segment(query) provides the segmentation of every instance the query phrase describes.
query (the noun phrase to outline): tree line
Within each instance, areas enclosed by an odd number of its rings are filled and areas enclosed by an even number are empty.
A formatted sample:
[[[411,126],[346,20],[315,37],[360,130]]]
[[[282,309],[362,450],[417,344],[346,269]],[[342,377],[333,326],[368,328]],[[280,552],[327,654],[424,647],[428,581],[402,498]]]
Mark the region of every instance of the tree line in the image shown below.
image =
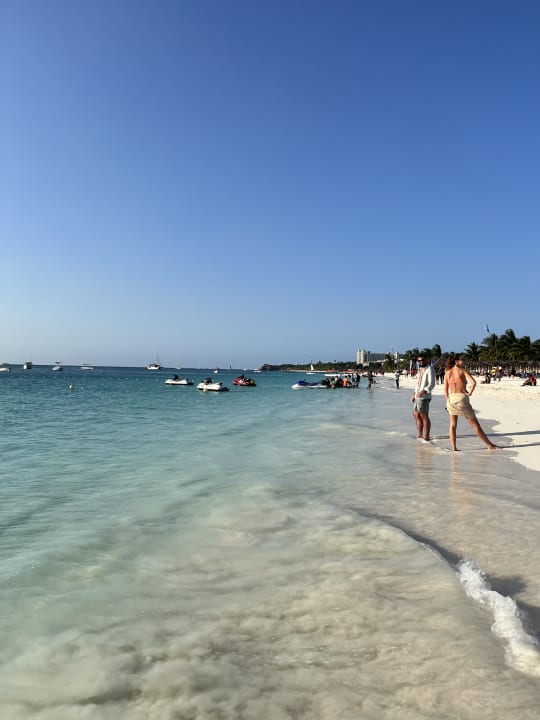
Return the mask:
[[[514,364],[519,365],[531,364],[540,367],[540,338],[532,341],[529,335],[518,337],[512,329],[508,329],[500,335],[492,333],[483,339],[481,343],[471,342],[463,352],[468,362],[480,365],[499,363],[506,365]],[[436,344],[431,347],[419,348],[412,348],[400,354],[400,363],[402,369],[408,368],[411,363],[415,365],[418,357],[425,356],[429,361],[434,360],[437,365],[444,364],[450,352],[442,350],[440,344]],[[357,367],[356,362],[352,360],[325,362],[320,360],[312,365],[315,371],[335,371],[340,372]],[[310,369],[311,364],[286,363],[278,365],[268,364],[261,366],[261,370],[294,370],[305,371]],[[395,356],[389,352],[383,365],[383,369],[388,372],[395,371]],[[372,367],[381,367],[381,363],[372,363]]]
[[[523,364],[528,363],[540,363],[540,338],[532,341],[529,335],[518,337],[513,329],[508,329],[500,335],[493,333],[484,338],[481,343],[471,342],[463,351],[467,360],[472,363],[491,363],[495,362]],[[414,348],[403,353],[402,357],[408,364],[411,360],[415,362],[419,354],[436,361],[440,358],[445,358],[450,353],[443,353],[440,345],[436,344],[431,348]]]

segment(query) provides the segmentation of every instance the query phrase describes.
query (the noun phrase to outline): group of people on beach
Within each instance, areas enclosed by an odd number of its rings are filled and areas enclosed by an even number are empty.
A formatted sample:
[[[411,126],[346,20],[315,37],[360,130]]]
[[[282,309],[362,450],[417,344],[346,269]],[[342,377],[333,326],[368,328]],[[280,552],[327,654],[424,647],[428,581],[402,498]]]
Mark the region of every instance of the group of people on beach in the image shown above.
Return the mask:
[[[444,378],[444,393],[446,400],[446,409],[449,414],[450,422],[449,433],[452,451],[456,451],[457,421],[460,416],[464,416],[478,436],[487,446],[489,450],[501,449],[491,442],[480,425],[470,402],[470,398],[476,386],[476,382],[465,367],[465,362],[462,354],[450,354],[446,364]],[[417,438],[423,442],[430,442],[431,421],[429,415],[429,409],[432,391],[435,385],[435,378],[434,369],[422,355],[417,358],[419,367],[415,392],[411,399],[414,405],[413,412],[417,429]]]

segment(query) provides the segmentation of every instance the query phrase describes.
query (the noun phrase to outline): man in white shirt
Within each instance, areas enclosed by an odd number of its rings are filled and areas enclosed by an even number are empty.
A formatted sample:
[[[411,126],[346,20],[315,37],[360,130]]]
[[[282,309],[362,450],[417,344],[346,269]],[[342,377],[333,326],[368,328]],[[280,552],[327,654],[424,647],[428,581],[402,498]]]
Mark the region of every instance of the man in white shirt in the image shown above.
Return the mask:
[[[435,384],[435,379],[432,367],[427,362],[425,357],[419,355],[418,360],[419,367],[416,390],[411,399],[414,404],[413,409],[413,414],[417,428],[417,438],[423,442],[427,442],[431,440],[430,434],[431,424],[429,416],[429,406],[431,399],[431,393]]]

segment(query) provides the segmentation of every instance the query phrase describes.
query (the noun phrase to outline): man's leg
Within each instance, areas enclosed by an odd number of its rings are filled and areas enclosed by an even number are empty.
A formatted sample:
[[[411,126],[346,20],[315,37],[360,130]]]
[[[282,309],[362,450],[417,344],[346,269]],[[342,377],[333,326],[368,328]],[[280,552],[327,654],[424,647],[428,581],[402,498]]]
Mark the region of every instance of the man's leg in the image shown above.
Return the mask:
[[[430,435],[431,423],[428,412],[420,413],[423,429],[422,437],[426,440],[431,440]]]
[[[417,438],[422,438],[423,428],[423,420],[420,413],[415,410],[414,412],[413,410],[413,416],[414,416],[417,428]]]

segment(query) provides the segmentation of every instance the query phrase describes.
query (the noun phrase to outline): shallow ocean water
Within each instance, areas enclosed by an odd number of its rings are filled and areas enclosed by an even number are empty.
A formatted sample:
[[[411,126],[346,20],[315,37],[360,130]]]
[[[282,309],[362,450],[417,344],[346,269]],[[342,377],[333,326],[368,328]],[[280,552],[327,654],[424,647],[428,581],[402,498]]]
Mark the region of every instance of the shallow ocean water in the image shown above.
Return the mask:
[[[210,396],[190,387],[165,387],[166,374],[119,368],[82,372],[69,368],[62,374],[38,367],[30,372],[15,371],[0,379],[1,410],[0,529],[0,710],[6,720],[276,719],[398,718],[537,718],[540,698],[538,531],[540,527],[538,476],[511,461],[511,452],[488,453],[474,436],[464,436],[461,454],[450,453],[443,407],[432,407],[434,444],[416,443],[408,391],[383,378],[372,391],[360,390],[291,390],[296,374],[258,373],[256,388],[232,389],[232,372],[219,376],[232,391]],[[196,382],[206,373],[189,372]]]

